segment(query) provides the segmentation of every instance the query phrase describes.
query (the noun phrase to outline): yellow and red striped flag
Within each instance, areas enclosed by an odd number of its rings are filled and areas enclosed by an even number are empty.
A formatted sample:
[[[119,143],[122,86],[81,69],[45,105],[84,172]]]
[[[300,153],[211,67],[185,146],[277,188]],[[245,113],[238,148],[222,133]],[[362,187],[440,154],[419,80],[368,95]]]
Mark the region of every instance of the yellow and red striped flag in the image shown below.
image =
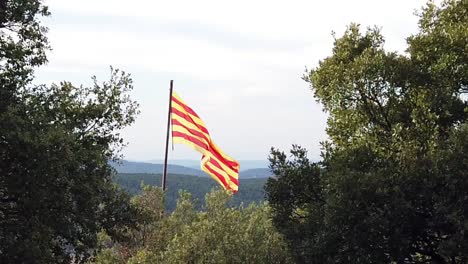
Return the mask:
[[[202,154],[201,164],[201,168],[227,190],[231,190],[234,193],[238,191],[238,181],[239,163],[235,160],[224,153],[214,143],[211,139],[208,131],[205,125],[198,115],[177,95],[173,92],[171,100],[172,139],[174,143],[180,143],[188,145]]]

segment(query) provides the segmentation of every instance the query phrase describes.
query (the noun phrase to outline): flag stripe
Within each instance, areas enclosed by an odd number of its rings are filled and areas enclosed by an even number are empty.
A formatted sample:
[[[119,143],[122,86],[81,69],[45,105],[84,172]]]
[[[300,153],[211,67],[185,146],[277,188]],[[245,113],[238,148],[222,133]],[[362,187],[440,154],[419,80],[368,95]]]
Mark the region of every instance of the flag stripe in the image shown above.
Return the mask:
[[[217,177],[223,183],[225,187],[231,190],[237,191],[237,185],[232,185],[227,183],[225,177],[206,164],[205,164],[204,168],[203,166],[204,171],[208,173],[214,177]]]
[[[203,171],[204,171],[213,178],[217,180],[217,181],[222,183],[221,185],[226,189],[232,190],[230,189],[232,189],[230,185],[225,181],[224,177],[217,175],[217,173],[216,172],[212,172],[209,168],[205,167],[202,167]]]
[[[197,137],[202,138],[209,144],[210,148],[217,149],[217,146],[212,146],[214,145],[211,141],[208,135],[204,134],[197,130],[192,128],[186,127],[177,119],[173,119],[173,129],[177,129],[177,126],[185,127],[188,131],[185,133],[190,133]],[[226,156],[222,156],[216,151],[212,151],[214,152],[210,152],[210,156],[216,157],[219,161],[223,163],[226,167],[232,170],[238,171],[238,168],[235,167],[238,166],[238,163],[233,161],[229,160],[227,154]]]
[[[228,155],[223,152],[218,146],[213,143],[215,142],[212,142],[212,143],[214,150],[215,151],[225,158],[227,160],[231,162],[233,166],[239,168],[239,164],[236,160],[232,158]]]
[[[209,142],[209,137],[205,134],[199,130],[198,130],[192,126],[188,126],[189,122],[188,125],[186,122],[185,124],[181,122],[181,121],[177,119],[173,119],[172,121],[173,129],[177,127],[181,127],[185,128],[188,132],[202,139],[207,142]]]
[[[173,103],[177,104],[178,105],[183,108],[183,111],[186,112],[200,120],[202,119],[194,112],[192,108],[191,108],[182,100],[176,96],[173,96],[172,99]]]
[[[217,167],[221,169],[221,170],[225,170],[229,175],[238,175],[238,172],[237,168],[229,166],[219,160],[217,157],[213,155],[209,155],[210,157],[210,161],[213,160],[213,161]]]
[[[202,149],[209,150],[209,146],[207,142],[206,143],[206,138],[201,137],[194,133],[192,133],[193,131],[188,130],[182,126],[174,125],[172,131],[173,137],[181,137],[197,145]],[[209,152],[207,153],[210,158],[210,160],[214,160],[215,164],[219,169],[227,171],[229,175],[234,175],[238,174],[238,170],[235,168],[233,168],[224,162],[223,158],[218,153],[214,152]],[[204,154],[206,153],[201,153]]]
[[[227,166],[234,169],[238,171],[239,167],[239,163],[236,161],[235,161],[227,155],[223,154],[221,154],[219,149],[211,140],[210,142],[210,147],[213,151],[210,152],[216,157],[216,158]]]
[[[181,112],[179,109],[172,109],[174,114],[184,119],[188,122],[195,123],[195,125],[207,134],[208,142],[212,142],[209,138],[209,133],[203,123],[190,107],[186,107],[191,110],[194,113],[198,120],[193,120],[191,116],[186,113]],[[238,166],[238,162],[235,161],[227,155],[222,152],[218,147],[213,144],[215,146],[211,146],[217,150],[214,153],[218,159],[227,165],[227,166],[232,167]],[[195,122],[199,120],[201,124]],[[178,102],[182,102],[181,98]],[[183,107],[184,111],[187,108]]]
[[[186,111],[194,116],[199,118],[199,117],[192,108],[187,105],[177,94],[173,93],[172,96],[172,100],[178,104],[184,107],[185,110],[186,108]]]
[[[238,177],[239,163],[235,160],[221,151],[218,146],[214,144],[204,123],[192,108],[191,108],[177,95],[173,93],[171,100],[172,105],[171,110],[172,132],[173,142],[186,144],[202,154],[201,169],[208,174],[226,189],[232,190],[233,192],[237,192],[239,182]]]
[[[199,145],[204,151],[200,154],[204,154],[209,148],[209,145],[207,141],[206,143],[206,140],[190,133],[186,128],[179,126],[173,126],[172,133],[173,137],[181,137],[180,134],[176,134],[179,133],[180,133],[184,135],[183,138],[188,140],[195,144]]]
[[[206,163],[205,163],[204,167],[209,167],[214,171],[215,171],[225,179],[225,181],[229,183],[231,187],[232,186],[237,186],[238,184],[238,180],[234,178],[227,173],[221,169],[217,167],[212,163],[210,162],[211,160]]]
[[[203,126],[205,127],[205,125],[203,121],[197,116],[195,116],[191,114],[185,109],[184,105],[181,105],[174,101],[173,100],[171,107],[171,109],[176,109],[183,113],[184,113],[190,117],[189,119],[194,121],[194,122],[198,123]]]
[[[209,134],[208,130],[207,130],[202,121],[195,120],[187,113],[180,110],[175,107],[172,107],[171,111],[173,117],[174,115],[180,118],[192,123],[202,131],[205,133]]]
[[[199,133],[203,134],[203,139],[204,137],[207,141],[208,142],[211,140],[209,134],[207,134],[200,130],[195,124],[184,119],[176,115],[172,115],[172,126],[181,124],[181,126],[198,131]]]
[[[231,170],[232,169],[227,170],[220,164],[219,164],[218,160],[214,158],[210,158],[210,159],[208,162],[218,169],[225,172],[226,174],[229,178],[229,180],[233,182],[237,185],[238,183],[238,181],[236,177],[232,176],[233,175],[237,175],[238,173]]]
[[[209,148],[207,144],[199,139],[188,134],[183,133],[178,131],[173,131],[172,135],[174,136],[172,137],[180,137],[196,145],[205,151],[209,151]]]
[[[174,143],[179,143],[184,144],[189,146],[200,153],[206,153],[207,150],[190,141],[186,140],[185,138],[179,137],[174,137],[173,140]]]

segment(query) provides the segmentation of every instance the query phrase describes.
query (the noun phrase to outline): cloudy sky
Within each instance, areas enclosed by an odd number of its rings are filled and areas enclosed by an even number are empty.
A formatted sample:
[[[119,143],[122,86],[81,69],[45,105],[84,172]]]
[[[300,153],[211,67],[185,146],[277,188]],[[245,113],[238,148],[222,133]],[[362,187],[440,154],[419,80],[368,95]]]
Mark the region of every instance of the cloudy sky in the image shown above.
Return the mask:
[[[292,144],[299,144],[307,148],[312,159],[319,159],[320,149],[319,142],[326,139],[325,129],[326,115],[315,101],[308,84],[301,80],[305,68],[314,68],[320,59],[330,56],[333,42],[332,30],[340,36],[350,22],[358,22],[364,27],[378,25],[386,38],[386,49],[404,52],[406,37],[417,31],[417,18],[413,13],[425,4],[423,0],[345,0],[311,1],[293,0],[287,1],[239,0],[235,1],[209,0],[188,1],[112,0],[45,0],[53,15],[43,21],[49,28],[49,38],[53,49],[49,55],[49,63],[37,72],[38,82],[47,83],[69,80],[76,84],[90,84],[92,74],[102,81],[109,79],[109,65],[131,73],[135,87],[131,97],[140,103],[141,112],[135,124],[122,132],[128,145],[123,153],[126,159],[143,161],[163,158],[169,82],[174,79],[174,89],[204,120],[214,140],[225,152],[238,159],[266,159],[271,145],[287,151]],[[170,159],[199,159],[199,154],[183,145],[177,145],[170,155]]]

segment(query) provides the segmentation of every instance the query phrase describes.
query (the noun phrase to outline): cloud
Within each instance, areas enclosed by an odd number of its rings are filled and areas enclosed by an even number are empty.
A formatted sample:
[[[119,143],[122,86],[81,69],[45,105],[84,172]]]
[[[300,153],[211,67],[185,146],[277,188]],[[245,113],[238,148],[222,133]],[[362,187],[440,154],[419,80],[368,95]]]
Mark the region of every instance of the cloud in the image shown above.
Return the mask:
[[[314,67],[322,59],[330,55],[333,42],[331,32],[336,31],[338,37],[350,22],[358,22],[365,26],[380,25],[387,40],[387,49],[404,51],[406,37],[417,30],[416,20],[413,11],[423,5],[424,0],[410,1],[403,0],[387,1],[362,0],[350,1],[339,0],[321,1],[299,0],[286,1],[256,0],[223,1],[205,0],[196,1],[94,0],[69,1],[57,0],[47,0],[53,15],[45,21],[50,28],[50,41],[54,49],[49,56],[50,64],[38,72],[39,79],[48,81],[70,79],[77,83],[89,81],[89,76],[96,74],[101,81],[108,77],[108,65],[113,65],[131,73],[135,82],[133,97],[140,102],[142,113],[134,125],[123,132],[130,144],[125,151],[128,159],[145,160],[161,158],[164,146],[167,105],[167,89],[169,80],[174,79],[176,90],[204,119],[217,143],[231,155],[240,159],[265,158],[271,145],[286,149],[294,142],[309,147],[311,156],[317,159],[320,151],[319,142],[327,138],[324,131],[326,116],[314,99],[308,85],[300,79],[305,67]],[[178,146],[173,158],[193,158],[199,155],[188,149]]]

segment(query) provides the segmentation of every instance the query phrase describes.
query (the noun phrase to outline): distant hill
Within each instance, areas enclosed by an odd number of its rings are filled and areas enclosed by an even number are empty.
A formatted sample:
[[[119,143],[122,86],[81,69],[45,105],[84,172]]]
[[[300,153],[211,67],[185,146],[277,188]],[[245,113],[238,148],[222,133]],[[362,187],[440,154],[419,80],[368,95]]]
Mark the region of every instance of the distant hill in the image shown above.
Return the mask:
[[[241,171],[240,173],[240,177],[243,178],[267,178],[273,175],[272,174],[270,170],[271,169],[265,168],[253,168],[255,169],[250,169]]]
[[[196,201],[195,205],[197,209],[202,209],[205,194],[214,188],[221,188],[217,182],[210,178],[202,177],[196,177],[188,175],[169,174],[167,178],[167,187],[166,206],[167,210],[171,211],[175,208],[179,190],[185,190],[191,193]],[[258,203],[264,201],[264,185],[267,179],[268,178],[261,178],[259,179],[245,179],[240,181],[239,190],[233,197],[231,204],[233,206],[238,206],[242,203],[247,206],[249,204],[253,202]],[[116,177],[116,182],[131,194],[138,194],[141,190],[141,183],[156,186],[161,186],[161,174],[127,173],[119,173]]]
[[[159,164],[143,162],[139,162],[129,161],[123,160],[120,164],[111,162],[111,165],[116,169],[118,173],[146,173],[163,174],[163,164]],[[199,169],[197,169],[179,165],[169,164],[168,167],[168,173],[186,175],[196,176],[203,177],[209,177],[208,175]],[[240,179],[257,178],[266,178],[271,176],[271,171],[267,168],[251,168],[253,169],[240,170]],[[200,161],[197,161],[199,167],[200,165]]]
[[[259,168],[268,168],[269,164],[270,163],[266,160],[238,160],[240,164],[241,170],[242,171]],[[171,160],[170,159],[169,164],[178,165],[187,167],[199,169],[200,167],[200,160],[194,160],[174,159],[176,160]],[[157,164],[163,164],[165,160],[160,160],[154,159],[156,160],[143,161],[145,162]]]
[[[164,168],[163,164],[157,164],[141,162],[136,162],[123,160],[121,163],[117,163],[111,162],[110,164],[116,169],[118,173],[163,173]],[[178,165],[168,164],[168,173],[188,175],[205,177],[205,173],[198,169],[190,168]]]

